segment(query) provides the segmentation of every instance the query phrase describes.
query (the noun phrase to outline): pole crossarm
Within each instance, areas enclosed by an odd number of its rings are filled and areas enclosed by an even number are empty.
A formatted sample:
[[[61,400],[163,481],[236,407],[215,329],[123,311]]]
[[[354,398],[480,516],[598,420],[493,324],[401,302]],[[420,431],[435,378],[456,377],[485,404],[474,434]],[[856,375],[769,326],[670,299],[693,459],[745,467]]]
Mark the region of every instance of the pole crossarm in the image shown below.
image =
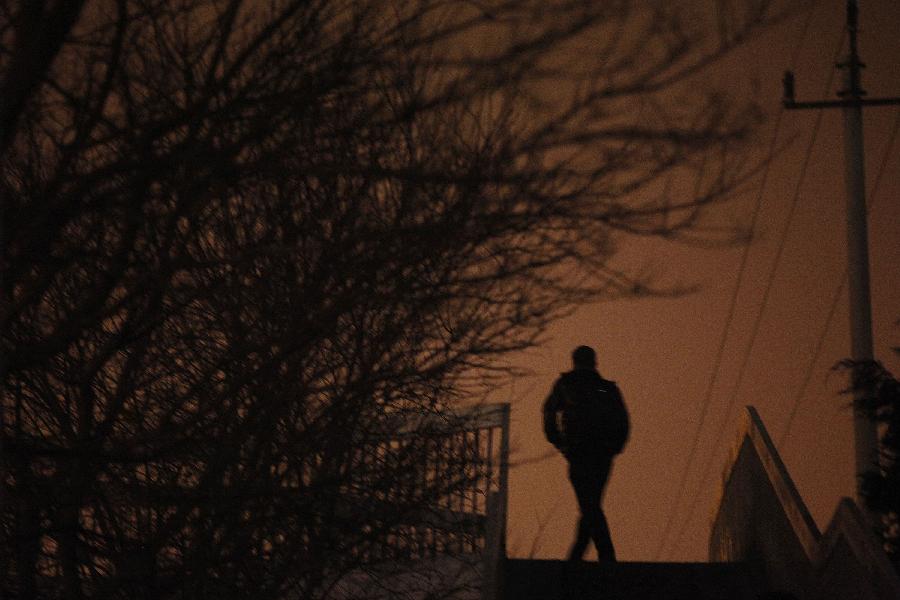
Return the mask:
[[[804,109],[845,108],[851,107],[900,105],[900,98],[881,98],[850,100],[824,101],[805,101],[799,102],[786,96],[783,101],[784,107],[789,110]]]
[[[836,94],[843,99],[835,101],[809,101],[799,102],[795,100],[795,78],[792,71],[786,71],[782,80],[784,93],[783,104],[786,109],[860,108],[868,106],[900,105],[900,98],[864,98],[866,94],[861,85],[861,72],[865,65],[860,59],[858,51],[858,6],[856,0],[848,0],[847,5],[847,29],[849,41],[848,55],[846,61],[838,63],[837,67],[845,70],[847,75],[846,88]]]

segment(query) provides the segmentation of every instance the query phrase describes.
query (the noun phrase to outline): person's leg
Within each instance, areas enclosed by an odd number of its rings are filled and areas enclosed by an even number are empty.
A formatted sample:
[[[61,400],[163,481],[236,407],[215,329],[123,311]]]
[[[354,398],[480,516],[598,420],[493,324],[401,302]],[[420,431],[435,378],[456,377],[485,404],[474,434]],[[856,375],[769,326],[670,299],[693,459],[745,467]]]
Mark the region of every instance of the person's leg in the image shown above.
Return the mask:
[[[594,528],[591,533],[594,541],[598,556],[598,560],[602,562],[607,561],[616,562],[616,557],[615,550],[612,542],[607,520],[604,512],[602,508],[602,500],[604,492],[612,467],[612,457],[610,457],[597,463],[595,474],[597,489],[597,512],[595,516]]]
[[[590,538],[593,540],[600,561],[616,561],[616,556],[609,529],[607,520],[601,506],[603,492],[611,470],[612,458],[598,461],[570,463],[569,476],[576,494],[580,512],[580,517],[577,536],[569,555],[569,560],[581,560]]]
[[[616,557],[615,550],[612,542],[607,520],[601,508],[592,535],[600,562],[616,562]]]
[[[578,522],[576,536],[575,540],[570,550],[568,557],[568,561],[578,561],[582,559],[590,539],[590,532],[584,516],[580,514]]]
[[[598,529],[598,515],[601,489],[597,484],[597,479],[592,465],[581,462],[571,462],[569,466],[569,477],[575,493],[579,509],[579,516],[578,527],[575,540],[569,554],[568,560],[573,561],[581,560],[591,538],[594,538],[596,546],[596,536]]]

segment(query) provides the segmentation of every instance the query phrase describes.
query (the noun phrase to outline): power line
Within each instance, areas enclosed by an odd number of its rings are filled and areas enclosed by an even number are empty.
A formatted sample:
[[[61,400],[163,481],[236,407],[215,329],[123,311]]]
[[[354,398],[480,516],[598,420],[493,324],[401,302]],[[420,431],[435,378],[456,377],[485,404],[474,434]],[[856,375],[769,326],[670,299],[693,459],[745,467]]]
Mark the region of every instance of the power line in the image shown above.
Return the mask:
[[[810,157],[810,152],[820,124],[823,111],[819,109],[814,131],[801,172],[801,177],[796,188],[787,225],[783,231],[774,263],[768,279],[762,305],[755,321],[749,345],[743,359],[736,382],[730,395],[724,423],[727,423],[734,405],[756,338],[768,300],[769,294],[782,254],[793,217],[794,211]],[[841,281],[833,296],[825,326],[817,342],[813,360],[808,366],[800,392],[795,400],[788,424],[788,429],[796,413],[799,400],[804,393],[811,377],[812,369],[823,347],[824,339],[832,320],[846,280],[847,272],[845,268]],[[874,184],[872,195],[876,194],[887,164],[900,122],[900,112],[890,134],[889,141]],[[725,427],[718,429],[717,436],[702,472],[701,483],[706,480]],[[697,505],[702,487],[695,496],[689,510],[687,519],[679,531],[673,550],[675,549],[686,531]],[[835,52],[834,62],[842,49],[843,35]],[[779,440],[778,446],[781,448],[787,428]],[[831,83],[831,75],[826,86],[826,94]],[[870,204],[869,211],[874,203],[874,199]]]
[[[708,475],[724,430],[735,404],[736,398],[754,347],[765,311],[768,304],[775,277],[782,258],[788,236],[792,226],[802,188],[822,121],[824,111],[819,110],[806,151],[792,199],[785,225],[782,230],[774,259],[767,280],[760,308],[756,316],[748,343],[741,362],[736,379],[729,396],[722,428],[718,428],[717,433],[707,460],[701,472],[700,487],[695,495],[688,511],[688,516],[679,532],[675,543],[680,542],[690,522],[702,491],[702,486]],[[843,35],[840,35],[832,63],[836,61],[843,45]],[[830,89],[833,79],[834,69],[829,72],[825,86],[825,94]]]
[[[847,281],[847,268],[845,267],[836,289],[832,296],[832,300],[822,329],[818,337],[812,357],[805,371],[801,386],[793,399],[791,411],[778,439],[777,448],[782,450],[790,431],[802,400],[806,393],[816,364],[824,347],[824,341],[831,326],[835,312]],[[868,210],[871,214],[876,202],[878,190],[889,161],[892,149],[900,127],[900,110],[898,108],[894,121],[884,155],[880,164],[878,173],[874,182],[870,196]]]
[[[760,308],[756,316],[748,344],[744,353],[735,383],[729,396],[722,428],[718,428],[716,436],[706,462],[702,468],[699,487],[688,509],[687,516],[678,532],[672,550],[676,549],[687,530],[697,506],[709,471],[715,458],[717,449],[730,416],[752,352],[769,299],[776,275],[793,221],[801,192],[823,117],[824,111],[818,110],[811,137],[807,147],[784,227],[781,233],[775,257],[770,269]],[[843,45],[844,37],[842,31],[835,49],[831,64],[835,64]],[[825,86],[825,92],[827,95],[833,81],[834,69],[832,68],[829,72]]]
[[[661,554],[679,506],[680,500],[685,491],[687,475],[694,458],[697,448],[701,431],[708,413],[711,397],[711,391],[717,378],[723,356],[727,338],[727,334],[734,316],[738,296],[747,262],[749,242],[745,247],[739,268],[737,281],[730,300],[728,314],[715,358],[712,376],[706,390],[700,421],[695,429],[694,435],[688,458],[679,483],[679,492],[675,498],[675,504],[669,514],[654,560],[658,560]],[[760,189],[763,187],[767,178],[781,122],[783,111],[779,111],[769,153],[763,173]],[[761,193],[757,199],[751,218],[751,231],[755,231],[761,204]]]
[[[667,519],[654,560],[658,560],[664,548],[680,504],[681,499],[685,492],[688,474],[695,458],[700,436],[708,414],[712,396],[712,391],[718,378],[730,328],[732,323],[749,256],[750,244],[749,241],[744,247],[738,271],[738,276],[730,299],[727,317],[715,358],[711,376],[704,395],[703,407],[700,420],[695,430],[689,454],[680,478],[678,493],[675,497],[675,502]],[[773,160],[785,108],[781,105],[777,114],[775,127],[754,205],[750,225],[751,235],[755,233],[762,202],[763,194]],[[799,52],[810,25],[814,5],[810,5],[807,11],[802,31],[793,49],[791,62],[792,68],[796,63]]]

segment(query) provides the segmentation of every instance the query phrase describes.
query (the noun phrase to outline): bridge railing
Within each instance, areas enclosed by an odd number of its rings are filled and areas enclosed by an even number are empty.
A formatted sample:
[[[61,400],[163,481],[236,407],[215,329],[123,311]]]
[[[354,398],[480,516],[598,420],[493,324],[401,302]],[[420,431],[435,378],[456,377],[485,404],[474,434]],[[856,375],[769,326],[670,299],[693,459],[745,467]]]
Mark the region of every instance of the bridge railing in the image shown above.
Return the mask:
[[[865,517],[850,498],[842,499],[824,535],[819,530],[791,478],[757,411],[752,407],[747,407],[745,424],[731,458],[724,471],[722,492],[711,531],[709,551],[710,561],[745,562],[755,565],[773,589],[788,592],[801,599],[832,600],[851,598],[862,600],[884,600],[900,598],[900,579],[893,569]]]
[[[505,552],[505,537],[508,490],[510,407],[508,403],[478,405],[440,416],[407,416],[399,419],[391,434],[361,449],[360,461],[370,461],[372,467],[359,469],[359,477],[370,486],[380,469],[390,472],[392,479],[379,500],[387,506],[393,501],[404,501],[413,496],[416,508],[395,522],[385,539],[360,550],[359,563],[366,566],[365,573],[347,579],[348,586],[362,588],[369,574],[379,573],[381,585],[390,580],[395,589],[412,588],[422,582],[413,573],[429,572],[428,579],[440,586],[464,589],[457,597],[490,599],[496,597],[499,571]],[[378,505],[373,511],[386,510]],[[422,497],[423,490],[431,496]]]
[[[360,478],[370,485],[379,469],[388,469],[393,477],[380,499],[387,505],[396,500],[407,501],[415,496],[417,509],[407,514],[385,542],[370,549],[366,561],[431,558],[449,555],[477,555],[502,552],[508,479],[509,431],[509,404],[486,404],[458,411],[444,418],[405,418],[389,437],[361,449],[362,462],[369,461],[371,468],[361,467]]]

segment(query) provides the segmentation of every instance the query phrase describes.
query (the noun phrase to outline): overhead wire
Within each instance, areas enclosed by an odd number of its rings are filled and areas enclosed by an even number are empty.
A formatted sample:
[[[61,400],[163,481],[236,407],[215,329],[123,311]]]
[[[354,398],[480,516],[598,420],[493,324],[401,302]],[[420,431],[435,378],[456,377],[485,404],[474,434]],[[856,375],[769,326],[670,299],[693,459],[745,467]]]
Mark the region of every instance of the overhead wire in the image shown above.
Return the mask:
[[[703,485],[707,478],[721,440],[732,411],[751,356],[770,297],[777,271],[782,259],[787,240],[792,227],[801,192],[821,125],[824,113],[823,109],[817,109],[816,118],[800,170],[800,175],[796,184],[785,223],[780,235],[775,255],[767,279],[760,307],[756,314],[747,346],[742,358],[736,379],[728,398],[723,426],[718,428],[709,454],[701,472],[699,487],[687,511],[687,516],[677,534],[672,550],[676,549],[683,538],[690,524],[704,488]],[[843,29],[836,46],[831,64],[835,64],[843,46],[845,36]],[[833,66],[829,71],[824,89],[823,96],[829,92],[833,81],[834,71]]]
[[[737,303],[748,261],[751,243],[747,243],[744,247],[738,269],[737,279],[730,298],[727,315],[713,365],[711,377],[705,391],[700,420],[695,428],[688,458],[682,471],[674,504],[666,521],[654,559],[659,560],[667,541],[685,491],[689,472],[695,458],[701,433],[709,412],[714,387],[719,375],[730,329],[735,315]],[[773,133],[751,216],[750,226],[751,236],[755,233],[762,202],[763,195],[777,146],[778,135],[781,127],[784,107],[780,106],[777,115]],[[802,31],[792,52],[791,64],[792,69],[796,63],[802,43],[808,31],[813,13],[814,5],[810,5],[805,18]]]
[[[791,410],[777,442],[777,449],[782,450],[798,412],[800,404],[805,396],[814,371],[824,347],[824,342],[832,324],[835,313],[847,281],[848,270],[846,266],[833,294],[827,315],[819,335],[811,358],[805,370],[801,385],[794,397]],[[881,163],[870,193],[867,210],[871,213],[877,201],[879,188],[887,167],[900,126],[900,109],[898,107]]]

